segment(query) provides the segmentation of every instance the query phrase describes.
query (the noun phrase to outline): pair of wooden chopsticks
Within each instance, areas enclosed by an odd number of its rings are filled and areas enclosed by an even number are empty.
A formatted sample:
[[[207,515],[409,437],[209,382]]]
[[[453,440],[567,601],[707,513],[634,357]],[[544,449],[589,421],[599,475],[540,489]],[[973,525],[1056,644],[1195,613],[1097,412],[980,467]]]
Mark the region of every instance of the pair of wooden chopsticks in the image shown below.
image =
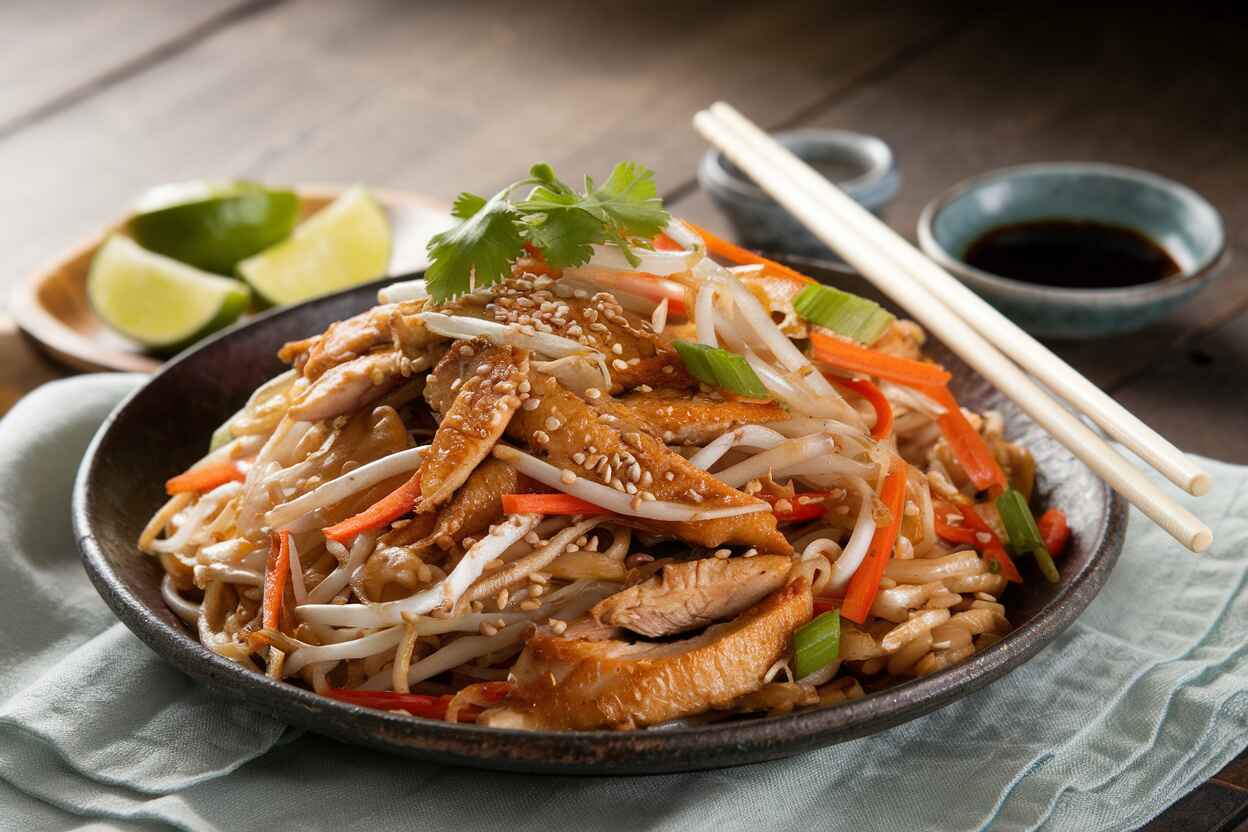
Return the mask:
[[[1210,477],[1171,444],[854,201],[843,192],[725,102],[719,102],[693,117],[697,130],[819,238],[995,386],[1124,497],[1193,552],[1202,552],[1212,543],[1211,529],[1159,488],[1084,423],[1029,378],[1025,370],[1180,487],[1197,496],[1209,491]]]

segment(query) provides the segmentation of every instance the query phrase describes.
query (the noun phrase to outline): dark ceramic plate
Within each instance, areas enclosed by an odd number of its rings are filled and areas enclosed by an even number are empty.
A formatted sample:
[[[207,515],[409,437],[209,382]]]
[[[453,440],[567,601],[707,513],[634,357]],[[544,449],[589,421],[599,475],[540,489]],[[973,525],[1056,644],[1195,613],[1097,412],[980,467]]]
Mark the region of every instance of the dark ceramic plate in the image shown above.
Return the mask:
[[[282,369],[274,353],[283,342],[321,331],[328,323],[365,309],[375,301],[375,284],[278,311],[225,333],[180,356],[122,404],[100,428],[79,470],[73,497],[73,519],[85,566],[98,591],[123,622],[163,658],[220,693],[286,722],[343,740],[425,759],[487,768],[568,773],[656,773],[735,765],[777,758],[878,732],[953,702],[1019,666],[1050,642],[1083,611],[1103,585],[1122,548],[1126,516],[1123,502],[1085,467],[948,352],[933,343],[934,355],[953,371],[960,400],[975,408],[997,407],[1004,413],[1010,438],[1022,441],[1036,455],[1040,501],[1066,511],[1072,531],[1072,546],[1062,561],[1063,582],[1051,586],[1035,575],[1005,598],[1015,630],[999,643],[948,670],[830,708],[701,727],[627,732],[531,733],[451,724],[397,716],[344,704],[245,670],[202,647],[161,600],[158,561],[139,554],[134,544],[148,517],[164,501],[163,482],[202,456],[212,430],[243,404],[252,389]],[[822,263],[796,261],[806,273],[864,295],[877,295],[862,279]]]

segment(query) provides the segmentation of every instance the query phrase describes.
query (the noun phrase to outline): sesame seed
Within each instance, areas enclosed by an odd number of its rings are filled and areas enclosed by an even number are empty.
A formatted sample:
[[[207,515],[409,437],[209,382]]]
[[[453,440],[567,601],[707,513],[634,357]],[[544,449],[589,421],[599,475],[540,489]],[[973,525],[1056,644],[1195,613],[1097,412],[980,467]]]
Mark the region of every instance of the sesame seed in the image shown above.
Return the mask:
[[[662,367],[661,372],[664,374],[673,374],[675,371],[674,367],[670,365],[666,365]]]
[[[582,289],[575,289],[573,293],[574,297],[581,300],[587,299],[589,297],[589,293]]]
[[[578,452],[574,453],[572,459],[576,464],[580,465],[584,463],[586,459],[586,455],[582,452]]]
[[[664,480],[669,482],[673,481],[675,477],[674,472],[669,470],[664,473]]]
[[[652,493],[648,491],[640,491],[639,494],[644,501],[655,501],[657,500],[656,496]]]
[[[624,360],[617,358],[612,361],[612,368],[620,371],[627,370],[629,365]]]
[[[636,495],[630,503],[630,508],[635,511],[640,509],[643,502],[642,498]]]
[[[475,354],[475,350],[469,345],[465,344],[460,346],[458,351],[460,356],[466,358],[472,358]]]
[[[624,485],[619,478],[615,478],[610,481],[610,487],[618,491],[624,491]]]
[[[532,611],[540,608],[542,604],[538,601],[530,598],[521,602],[519,606],[521,610],[528,611]]]
[[[500,611],[505,609],[510,599],[510,594],[508,589],[504,588],[498,594],[496,598],[496,603],[497,607]]]
[[[556,417],[551,416],[546,418],[544,424],[547,430],[550,431],[558,430],[562,426],[562,422]]]
[[[529,575],[529,581],[534,584],[540,585],[544,585],[549,581],[549,576],[542,572],[534,572]]]
[[[617,342],[612,345],[611,350],[613,354],[617,355],[621,355],[623,352],[623,346]]]
[[[565,484],[572,484],[576,482],[577,476],[574,472],[568,469],[564,469],[561,471],[560,478],[561,482]]]
[[[522,393],[529,393],[531,390],[531,383],[526,379],[521,381],[517,387],[517,390]]]
[[[726,548],[722,548],[717,550],[713,553],[713,557],[723,560],[729,558],[731,555],[731,551]]]
[[[743,558],[749,558],[757,556],[759,553],[757,548],[752,547],[743,553]]]
[[[489,637],[496,636],[498,632],[498,628],[489,622],[482,622],[480,626],[480,634]]]
[[[907,501],[904,508],[904,514],[909,517],[919,516],[920,511],[919,506],[913,501]]]
[[[566,622],[552,617],[548,622],[551,629],[557,634],[561,634],[565,632],[568,626]]]
[[[494,392],[501,393],[509,393],[515,391],[515,383],[505,380],[494,383],[493,388]]]
[[[992,535],[986,532],[977,532],[975,536],[977,541],[981,543],[989,543],[992,539]]]
[[[629,479],[635,483],[639,482],[641,478],[641,467],[637,462],[633,462],[629,470]]]
[[[787,499],[779,499],[774,506],[775,511],[782,513],[787,513],[793,511],[793,504]]]
[[[572,543],[567,546],[564,551],[567,553],[573,553],[578,552],[582,549],[578,544]]]
[[[532,597],[537,598],[542,596],[546,590],[546,586],[539,584],[534,584],[530,586],[529,592]]]
[[[452,392],[456,391],[463,383],[463,378],[456,378],[451,382],[450,389]]]
[[[597,388],[591,387],[585,390],[585,397],[591,400],[598,400],[602,395],[602,391]]]
[[[669,430],[665,430],[662,435],[663,441],[666,443],[671,443],[675,438],[675,434]]]
[[[522,406],[524,410],[530,412],[537,409],[541,404],[541,399],[531,397],[526,400]]]
[[[631,494],[636,494],[638,490],[636,486],[633,482],[629,482],[624,484],[625,489],[626,493]]]
[[[483,602],[479,600],[475,600],[470,603],[470,607],[473,612],[482,612],[484,608]]]
[[[550,442],[550,437],[545,431],[537,430],[532,435],[533,440],[536,444],[545,445]]]
[[[475,374],[479,376],[484,376],[489,374],[493,369],[491,364],[487,363],[482,363],[475,369]]]
[[[540,540],[539,535],[535,532],[531,531],[524,536],[524,541],[530,545],[537,545]]]

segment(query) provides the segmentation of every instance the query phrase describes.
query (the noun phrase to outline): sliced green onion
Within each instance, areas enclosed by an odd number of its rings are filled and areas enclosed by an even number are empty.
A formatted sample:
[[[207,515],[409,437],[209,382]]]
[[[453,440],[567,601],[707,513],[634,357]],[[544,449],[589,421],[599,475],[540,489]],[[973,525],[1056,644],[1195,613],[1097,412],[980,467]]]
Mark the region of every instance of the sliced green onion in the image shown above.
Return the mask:
[[[800,680],[834,662],[839,656],[840,618],[838,610],[823,613],[794,632],[795,677]]]
[[[750,398],[769,398],[769,394],[754,371],[742,356],[708,345],[684,341],[675,341],[674,345],[688,372],[697,380],[709,385],[719,387]]]
[[[793,305],[796,311],[802,318],[865,345],[869,345],[877,341],[894,321],[895,317],[873,301],[824,285],[809,285],[794,297]]]
[[[1045,545],[1027,501],[1019,491],[1009,488],[997,499],[996,504],[1007,533],[1009,547],[1013,553],[1020,555],[1029,553],[1034,557],[1044,577],[1050,582],[1055,583],[1060,580],[1060,574],[1052,558]]]

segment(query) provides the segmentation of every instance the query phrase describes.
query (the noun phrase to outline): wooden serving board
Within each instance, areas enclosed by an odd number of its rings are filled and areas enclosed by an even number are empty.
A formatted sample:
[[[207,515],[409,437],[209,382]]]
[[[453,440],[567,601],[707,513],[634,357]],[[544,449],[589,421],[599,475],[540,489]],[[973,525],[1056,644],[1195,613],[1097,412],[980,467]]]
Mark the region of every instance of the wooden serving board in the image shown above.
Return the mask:
[[[86,294],[86,280],[92,258],[100,244],[112,233],[125,233],[129,213],[94,234],[31,275],[17,287],[10,301],[10,313],[17,324],[38,346],[56,360],[80,371],[154,372],[163,360],[146,352],[141,346],[110,329],[92,310]],[[448,207],[436,199],[413,193],[369,188],[389,215],[393,234],[393,247],[388,274],[400,276],[427,267],[425,245],[430,236],[449,225]],[[302,219],[325,207],[343,191],[346,186],[306,185],[295,188],[301,200]]]

